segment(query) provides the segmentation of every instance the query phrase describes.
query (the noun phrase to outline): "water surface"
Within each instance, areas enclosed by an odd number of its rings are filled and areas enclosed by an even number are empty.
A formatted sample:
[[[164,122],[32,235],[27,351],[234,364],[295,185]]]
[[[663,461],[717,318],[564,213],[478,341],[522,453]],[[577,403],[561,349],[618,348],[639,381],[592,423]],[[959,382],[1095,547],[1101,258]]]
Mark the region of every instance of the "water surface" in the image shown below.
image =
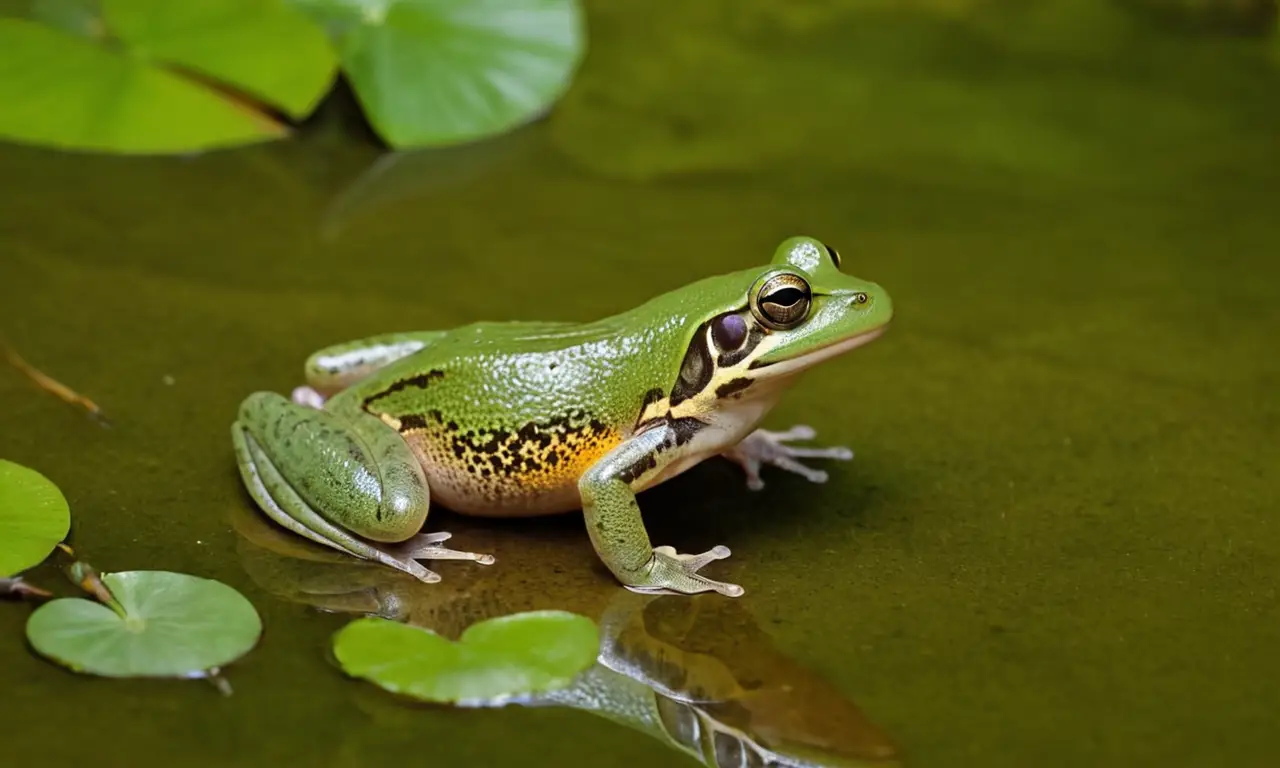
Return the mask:
[[[253,599],[268,627],[262,645],[228,673],[236,694],[224,700],[203,684],[98,681],[76,677],[29,655],[20,638],[28,607],[0,604],[0,685],[6,750],[16,763],[215,766],[424,764],[645,766],[694,763],[647,734],[563,707],[475,712],[410,709],[338,674],[325,655],[330,635],[366,604],[356,571],[265,567],[236,517],[250,508],[235,471],[228,431],[240,399],[257,388],[288,392],[312,349],[370,333],[508,319],[582,320],[621,310],[689,280],[765,261],[781,238],[804,232],[835,244],[851,272],[885,285],[898,313],[889,335],[808,375],[771,417],[768,426],[817,425],[823,442],[850,445],[858,455],[822,487],[773,471],[757,495],[728,462],[712,462],[641,496],[652,537],[688,552],[726,543],[735,555],[711,570],[748,590],[732,609],[709,604],[711,654],[812,683],[889,736],[909,766],[1267,765],[1280,748],[1273,726],[1280,699],[1276,443],[1280,432],[1280,290],[1274,196],[1280,182],[1276,67],[1256,40],[1158,24],[1090,4],[1043,3],[1019,14],[978,3],[921,3],[919,13],[889,13],[876,4],[697,3],[660,17],[642,2],[592,4],[593,49],[576,87],[549,119],[496,142],[453,152],[384,156],[336,105],[291,142],[183,159],[115,159],[0,147],[0,329],[28,361],[97,400],[117,425],[106,431],[11,371],[0,369],[0,455],[45,471],[70,497],[76,548],[102,570],[173,569],[224,579]],[[557,584],[591,584],[583,612],[602,611],[613,591],[577,520],[478,524],[435,509],[427,526],[489,545],[513,570],[480,591],[467,563],[446,563],[421,615],[438,622],[451,599],[517,606]],[[47,566],[31,578],[63,588]]]

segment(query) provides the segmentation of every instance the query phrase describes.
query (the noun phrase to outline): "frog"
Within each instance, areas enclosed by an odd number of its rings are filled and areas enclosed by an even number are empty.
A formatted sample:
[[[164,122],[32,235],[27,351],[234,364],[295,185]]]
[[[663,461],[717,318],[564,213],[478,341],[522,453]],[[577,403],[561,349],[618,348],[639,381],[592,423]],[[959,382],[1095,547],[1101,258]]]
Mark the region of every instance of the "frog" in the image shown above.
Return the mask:
[[[716,456],[740,465],[750,490],[763,490],[762,470],[768,465],[823,484],[830,475],[805,460],[852,460],[849,447],[803,445],[817,436],[808,424],[776,432],[761,427],[765,417],[807,370],[879,338],[893,319],[892,301],[882,286],[846,273],[839,251],[814,237],[795,235],[780,242],[768,262],[693,281],[602,319],[587,321],[480,321],[445,330],[389,332],[329,346],[306,357],[303,384],[290,394],[255,391],[242,400],[231,430],[237,466],[246,490],[267,517],[291,532],[358,558],[379,562],[432,584],[442,578],[421,561],[464,560],[491,566],[494,555],[450,549],[448,531],[423,532],[429,508],[436,503],[454,513],[485,518],[512,518],[581,512],[594,553],[622,587],[637,593],[686,595],[711,592],[734,598],[746,592],[740,584],[714,579],[702,569],[732,554],[722,543],[695,555],[651,542],[637,496]]]

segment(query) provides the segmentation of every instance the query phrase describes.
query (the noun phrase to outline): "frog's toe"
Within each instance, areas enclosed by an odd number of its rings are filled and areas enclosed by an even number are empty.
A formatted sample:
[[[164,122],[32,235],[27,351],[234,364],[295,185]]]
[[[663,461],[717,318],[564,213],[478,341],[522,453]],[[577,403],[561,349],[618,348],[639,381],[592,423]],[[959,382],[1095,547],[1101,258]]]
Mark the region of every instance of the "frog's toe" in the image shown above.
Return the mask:
[[[757,430],[757,434],[763,434],[777,441],[811,440],[816,437],[816,431],[812,426],[806,425],[796,425],[787,430],[779,431]]]
[[[313,388],[308,386],[299,386],[294,389],[291,394],[292,403],[318,409],[323,407],[326,398]]]
[[[402,544],[387,547],[388,551],[393,551],[397,557],[409,560],[469,560],[484,565],[490,565],[496,561],[492,554],[467,552],[451,549],[441,546],[442,542],[452,537],[450,532],[437,532],[417,535]]]
[[[759,459],[748,456],[737,450],[726,451],[724,455],[739,464],[743,469],[746,476],[746,484],[749,490],[758,491],[764,489],[764,483],[760,474],[762,463]]]
[[[739,585],[713,580],[699,574],[699,570],[711,562],[730,557],[729,547],[718,545],[707,551],[694,555],[677,553],[671,546],[661,546],[653,548],[653,555],[643,572],[642,583],[625,585],[630,591],[645,594],[693,594],[713,591],[729,597],[738,597],[745,592]]]
[[[725,456],[742,466],[746,474],[748,488],[756,492],[765,486],[759,471],[766,464],[800,475],[813,483],[825,483],[829,478],[827,472],[809,467],[797,459],[808,458],[851,460],[854,455],[852,450],[844,446],[826,447],[798,447],[785,444],[794,440],[808,440],[816,437],[816,431],[808,425],[799,425],[784,431],[756,430],[734,447],[724,452]]]
[[[713,561],[727,559],[731,554],[729,547],[722,545],[718,545],[707,551],[696,555],[680,554],[672,546],[660,546],[655,549],[655,553],[681,561],[690,572],[695,572]]]

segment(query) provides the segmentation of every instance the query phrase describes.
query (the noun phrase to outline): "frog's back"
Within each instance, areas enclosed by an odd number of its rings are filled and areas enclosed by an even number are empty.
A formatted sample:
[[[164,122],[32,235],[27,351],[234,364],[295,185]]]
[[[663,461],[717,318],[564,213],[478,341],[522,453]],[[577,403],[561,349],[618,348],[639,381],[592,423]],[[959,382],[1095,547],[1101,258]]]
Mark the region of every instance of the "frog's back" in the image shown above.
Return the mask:
[[[732,279],[708,278],[667,293],[625,312],[590,323],[518,322],[473,324],[448,331],[422,349],[394,363],[373,380],[339,395],[399,429],[423,465],[434,500],[461,513],[490,516],[536,515],[571,510],[582,505],[576,484],[587,469],[632,434],[645,408],[670,393],[696,328],[704,321],[709,308],[739,302],[750,273]]]
[[[675,327],[629,331],[605,322],[580,325],[548,323],[483,323],[455,329],[423,349],[389,366],[372,384],[354,387],[342,396],[359,399],[360,406],[401,431],[425,470],[433,500],[461,513],[490,516],[521,516],[561,512],[581,506],[576,482],[588,468],[632,433],[649,391],[666,391],[672,365],[657,351],[671,348],[658,337],[680,331]]]

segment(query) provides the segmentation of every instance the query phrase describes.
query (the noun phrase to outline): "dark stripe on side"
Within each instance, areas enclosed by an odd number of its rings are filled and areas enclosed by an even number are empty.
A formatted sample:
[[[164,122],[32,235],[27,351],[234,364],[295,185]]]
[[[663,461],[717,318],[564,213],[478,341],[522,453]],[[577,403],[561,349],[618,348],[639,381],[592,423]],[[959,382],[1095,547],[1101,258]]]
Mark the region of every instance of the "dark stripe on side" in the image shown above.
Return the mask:
[[[651,418],[644,421],[640,420],[650,405],[661,400],[665,394],[661,388],[653,388],[646,393],[636,417],[636,422],[633,427],[633,434],[656,423],[663,418],[660,416]]]
[[[427,428],[428,424],[426,417],[420,414],[408,414],[399,419],[400,427],[399,431],[403,433],[408,431],[424,429]]]
[[[409,387],[425,389],[434,381],[445,377],[444,371],[432,370],[429,372],[395,382],[382,391],[366,397],[363,402],[363,407],[367,409],[371,404],[382,398],[401,391]]]
[[[704,389],[711,381],[714,371],[712,358],[708,343],[708,333],[709,323],[704,323],[698,326],[682,364],[677,382],[670,393],[669,404],[673,408],[680,403],[693,397]]]

